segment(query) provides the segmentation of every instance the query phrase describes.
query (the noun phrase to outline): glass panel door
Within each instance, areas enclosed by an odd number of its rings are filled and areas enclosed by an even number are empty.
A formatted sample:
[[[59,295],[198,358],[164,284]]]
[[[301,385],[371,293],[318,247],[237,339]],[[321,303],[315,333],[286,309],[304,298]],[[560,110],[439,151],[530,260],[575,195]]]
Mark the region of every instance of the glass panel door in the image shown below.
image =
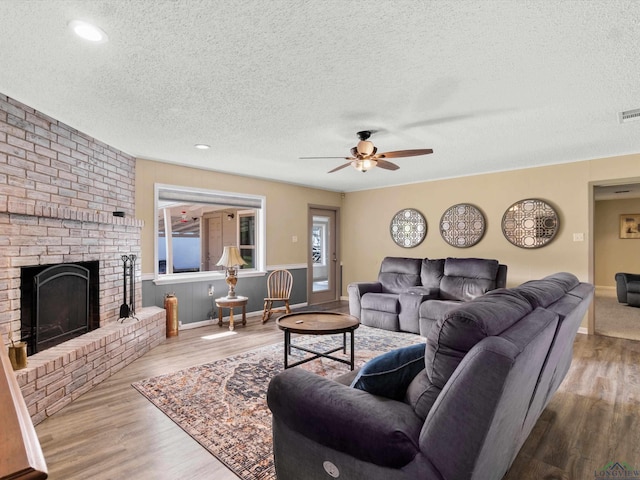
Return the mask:
[[[311,238],[312,242],[312,265],[313,275],[312,292],[327,291],[329,287],[329,266],[327,246],[328,244],[328,237],[330,230],[329,217],[325,216],[313,216],[312,234]]]
[[[308,305],[333,301],[338,298],[337,266],[337,249],[336,210],[316,208],[309,208],[309,243],[308,266]]]

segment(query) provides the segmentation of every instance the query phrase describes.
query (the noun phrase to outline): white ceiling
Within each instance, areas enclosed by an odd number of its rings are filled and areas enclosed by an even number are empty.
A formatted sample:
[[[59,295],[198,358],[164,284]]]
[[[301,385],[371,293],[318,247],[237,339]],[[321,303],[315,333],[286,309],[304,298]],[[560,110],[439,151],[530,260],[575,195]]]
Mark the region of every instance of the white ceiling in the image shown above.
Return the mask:
[[[340,191],[349,191],[640,152],[640,121],[620,124],[618,111],[640,108],[640,1],[634,0],[387,0],[104,0],[0,0],[0,91],[106,143],[138,157]],[[379,130],[370,138],[381,151],[432,147],[433,155],[397,159],[398,171],[375,169],[363,175],[350,167],[327,175],[342,159],[300,160],[300,156],[346,156],[357,141],[356,132],[365,129]],[[109,42],[95,46],[75,37],[66,24],[73,19],[90,20],[108,33]],[[210,151],[195,150],[195,143],[211,144]]]

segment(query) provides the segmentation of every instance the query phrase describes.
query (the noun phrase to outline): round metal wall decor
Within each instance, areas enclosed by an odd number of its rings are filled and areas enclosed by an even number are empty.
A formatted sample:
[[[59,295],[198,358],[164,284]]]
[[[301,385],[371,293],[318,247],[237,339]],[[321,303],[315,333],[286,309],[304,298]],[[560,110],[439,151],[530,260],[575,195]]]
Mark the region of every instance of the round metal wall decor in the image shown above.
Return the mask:
[[[547,244],[554,238],[558,231],[559,227],[559,218],[557,213],[553,207],[544,201],[537,199],[526,199],[517,202],[510,206],[503,215],[502,222],[502,230],[505,237],[512,244],[519,247],[532,249],[541,247]]]
[[[478,243],[482,238],[485,232],[486,225],[485,218],[481,211],[471,204],[457,204],[446,210],[442,216],[440,222],[440,232],[443,239],[450,245],[460,248],[465,248],[470,247]]]
[[[417,210],[409,208],[402,210],[395,214],[391,221],[390,228],[391,237],[396,244],[405,248],[411,248],[420,244],[425,238],[427,230],[427,225],[426,220],[422,214]]]

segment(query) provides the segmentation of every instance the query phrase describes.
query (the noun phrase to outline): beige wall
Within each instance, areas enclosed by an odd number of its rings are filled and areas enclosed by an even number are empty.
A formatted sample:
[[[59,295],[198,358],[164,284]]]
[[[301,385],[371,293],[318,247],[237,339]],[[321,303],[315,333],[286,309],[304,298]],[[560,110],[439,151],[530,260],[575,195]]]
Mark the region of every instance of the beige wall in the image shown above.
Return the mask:
[[[584,281],[590,280],[590,259],[591,221],[590,190],[594,184],[622,183],[631,179],[640,180],[640,154],[636,154],[558,165],[414,184],[345,194],[343,200],[338,193],[142,160],[136,160],[136,217],[145,221],[142,237],[142,252],[153,252],[153,183],[160,183],[262,195],[267,196],[267,265],[307,263],[307,210],[309,203],[341,207],[341,249],[343,296],[349,282],[376,279],[381,258],[387,255],[436,258],[449,256],[495,258],[509,266],[508,282],[510,286],[559,271],[571,271]],[[515,247],[504,238],[501,231],[501,220],[505,210],[513,203],[524,198],[540,198],[552,204],[558,211],[561,224],[559,233],[550,244],[542,248],[530,250]],[[450,247],[439,235],[439,218],[447,208],[458,203],[472,203],[482,210],[487,220],[487,230],[483,239],[475,246],[465,249]],[[428,223],[427,237],[421,245],[412,249],[403,249],[394,244],[389,234],[389,224],[395,212],[408,207],[418,208],[425,216]],[[143,255],[143,273],[151,273],[153,269],[153,256]],[[573,242],[573,233],[584,233],[585,242]],[[610,276],[610,272],[596,266],[599,275]],[[298,236],[298,244],[291,241],[292,235]]]
[[[589,281],[590,199],[591,183],[608,184],[640,175],[640,154],[610,158],[415,184],[346,194],[342,215],[343,295],[349,282],[376,279],[381,259],[385,256],[429,257],[434,258],[450,256],[495,258],[509,266],[508,283],[510,287],[527,280],[560,271],[570,271],[584,281]],[[557,237],[545,247],[529,250],[513,246],[502,235],[501,220],[505,211],[512,203],[525,198],[540,198],[553,205],[559,213],[561,226]],[[465,249],[450,247],[440,236],[439,223],[442,212],[456,203],[471,203],[482,210],[487,220],[487,230],[483,239],[475,246]],[[424,214],[428,223],[427,237],[421,245],[411,250],[395,246],[389,234],[389,224],[395,212],[408,207],[416,208]],[[573,233],[584,233],[585,242],[573,242]]]
[[[154,184],[158,183],[266,196],[267,208],[267,265],[306,264],[308,239],[307,226],[308,205],[313,204],[340,207],[342,201],[340,193],[321,190],[197,169],[139,159],[136,160],[136,218],[144,220],[145,224],[142,232],[142,274],[153,274],[153,255],[146,252],[154,252]],[[292,243],[292,236],[298,236],[298,242]]]
[[[640,199],[628,199],[624,200],[607,200],[595,202],[594,223],[595,278],[595,284],[598,286],[615,287],[615,273],[619,272],[640,273],[640,239],[619,239],[619,220],[621,214],[640,214]]]

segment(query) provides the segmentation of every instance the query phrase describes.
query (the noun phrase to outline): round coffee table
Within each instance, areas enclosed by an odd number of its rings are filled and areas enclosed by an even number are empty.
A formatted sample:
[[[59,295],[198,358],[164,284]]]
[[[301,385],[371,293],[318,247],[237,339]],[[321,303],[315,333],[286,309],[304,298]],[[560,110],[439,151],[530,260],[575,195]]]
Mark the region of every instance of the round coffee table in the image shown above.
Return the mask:
[[[356,317],[346,314],[331,312],[302,312],[283,315],[276,322],[279,328],[284,331],[284,369],[302,364],[321,357],[348,364],[353,371],[354,367],[354,330],[358,328],[360,323]],[[324,352],[320,352],[298,345],[291,344],[291,333],[306,335],[320,335],[343,334],[343,340],[342,345]],[[311,357],[289,364],[288,359],[292,348],[304,351],[314,355]],[[347,354],[346,333],[350,333],[350,361],[329,354],[343,349],[343,353]]]

